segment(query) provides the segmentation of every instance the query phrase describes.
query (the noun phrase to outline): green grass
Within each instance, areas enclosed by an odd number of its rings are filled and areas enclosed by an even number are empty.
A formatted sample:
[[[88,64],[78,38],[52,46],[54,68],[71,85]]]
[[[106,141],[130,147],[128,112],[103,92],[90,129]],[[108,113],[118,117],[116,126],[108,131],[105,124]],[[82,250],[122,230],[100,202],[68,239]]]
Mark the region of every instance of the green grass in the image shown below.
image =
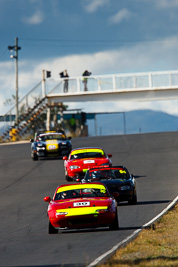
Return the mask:
[[[178,266],[178,204],[173,208],[158,221],[154,226],[147,229],[142,230],[135,240],[131,242],[125,247],[118,249],[113,257],[106,263],[101,265],[96,265],[99,267],[110,267],[114,266],[123,267],[162,267],[171,266],[175,267]]]

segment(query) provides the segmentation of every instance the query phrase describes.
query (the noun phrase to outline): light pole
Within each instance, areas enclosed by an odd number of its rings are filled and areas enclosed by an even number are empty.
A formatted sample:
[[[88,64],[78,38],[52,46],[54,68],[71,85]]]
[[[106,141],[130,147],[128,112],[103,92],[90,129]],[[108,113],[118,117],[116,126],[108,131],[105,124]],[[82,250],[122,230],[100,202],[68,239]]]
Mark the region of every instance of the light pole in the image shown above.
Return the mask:
[[[15,55],[11,55],[10,58],[15,58],[16,74],[16,124],[18,125],[19,110],[18,105],[18,50],[19,50],[22,48],[18,46],[18,39],[16,36],[15,41],[15,45],[13,46],[8,46],[8,48],[11,52],[14,51],[15,51]]]

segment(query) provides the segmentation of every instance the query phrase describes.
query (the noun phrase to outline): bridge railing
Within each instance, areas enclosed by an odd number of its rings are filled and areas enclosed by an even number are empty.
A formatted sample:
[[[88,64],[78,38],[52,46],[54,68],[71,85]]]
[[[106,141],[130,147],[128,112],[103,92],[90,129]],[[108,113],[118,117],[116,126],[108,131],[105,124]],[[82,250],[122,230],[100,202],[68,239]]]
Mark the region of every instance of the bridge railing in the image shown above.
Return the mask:
[[[121,90],[128,89],[132,90],[133,89],[142,89],[146,88],[151,89],[165,87],[173,88],[178,86],[178,71],[166,71],[164,72],[157,72],[137,73],[119,74],[111,75],[91,76],[87,77],[87,91],[92,92],[99,92]],[[84,88],[83,77],[72,77],[68,79],[68,93],[84,93]],[[57,85],[49,94],[61,94],[65,93],[64,90],[64,86],[65,80],[59,79],[60,83],[58,87]],[[47,84],[50,84],[52,82],[49,80],[47,80]]]
[[[140,89],[144,89],[169,88],[174,88],[178,87],[178,71],[163,71],[163,72],[129,73],[122,74],[100,75],[85,77],[87,80],[87,86],[88,92],[97,92],[101,93],[107,91],[111,91]],[[64,91],[64,87],[65,79],[61,78],[57,79],[53,79],[49,78],[51,79],[46,79],[45,84],[41,81],[22,98],[19,102],[19,115],[27,111],[29,107],[33,107],[37,101],[46,95],[57,94],[66,94]],[[80,76],[81,77],[72,77],[68,78],[68,94],[79,93],[84,93],[84,77]],[[1,118],[1,122],[3,122],[3,127],[10,126],[13,124],[15,117],[16,109],[15,105]]]

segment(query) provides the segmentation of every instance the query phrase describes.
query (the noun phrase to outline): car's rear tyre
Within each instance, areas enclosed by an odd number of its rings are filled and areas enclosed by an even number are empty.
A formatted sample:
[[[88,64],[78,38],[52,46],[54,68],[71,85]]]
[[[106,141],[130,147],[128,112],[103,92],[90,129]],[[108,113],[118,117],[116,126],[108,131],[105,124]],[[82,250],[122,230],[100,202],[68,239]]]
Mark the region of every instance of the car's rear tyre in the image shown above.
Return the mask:
[[[115,218],[113,222],[109,227],[110,230],[118,230],[119,228],[119,224],[117,211],[115,217]]]
[[[73,179],[72,178],[68,176],[68,173],[66,169],[65,172],[65,177],[66,181],[73,181]]]
[[[33,161],[39,160],[38,159],[38,157],[36,153],[33,153],[32,157]]]
[[[128,201],[128,204],[133,205],[135,205],[137,202],[137,196],[134,192],[132,199]]]
[[[67,181],[73,181],[73,179],[67,175],[65,176],[66,180]]]
[[[50,222],[49,220],[49,222],[48,233],[51,234],[57,234],[58,232],[58,230],[54,228]]]

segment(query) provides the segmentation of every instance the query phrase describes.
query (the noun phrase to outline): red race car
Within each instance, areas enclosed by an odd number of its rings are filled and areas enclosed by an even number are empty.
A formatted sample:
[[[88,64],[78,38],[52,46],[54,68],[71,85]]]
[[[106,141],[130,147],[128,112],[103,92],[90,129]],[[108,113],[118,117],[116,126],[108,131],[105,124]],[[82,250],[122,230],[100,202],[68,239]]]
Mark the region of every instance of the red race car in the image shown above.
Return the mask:
[[[57,188],[54,195],[53,200],[48,196],[44,198],[44,201],[49,202],[48,210],[49,224],[48,233],[53,234],[58,233],[58,230],[90,228],[105,227],[109,227],[110,230],[115,230],[119,229],[119,226],[117,210],[117,203],[114,198],[114,192],[112,197],[106,186],[99,182],[95,183],[88,183],[82,184],[82,183],[62,185]]]
[[[74,180],[78,182],[83,178],[86,172],[90,167],[99,166],[108,166],[106,167],[112,166],[112,162],[110,158],[113,156],[110,154],[106,155],[103,149],[98,147],[87,147],[85,148],[81,148],[73,149],[69,155],[69,157],[65,156],[62,158],[66,161],[64,161],[65,175],[67,181],[72,181]]]

